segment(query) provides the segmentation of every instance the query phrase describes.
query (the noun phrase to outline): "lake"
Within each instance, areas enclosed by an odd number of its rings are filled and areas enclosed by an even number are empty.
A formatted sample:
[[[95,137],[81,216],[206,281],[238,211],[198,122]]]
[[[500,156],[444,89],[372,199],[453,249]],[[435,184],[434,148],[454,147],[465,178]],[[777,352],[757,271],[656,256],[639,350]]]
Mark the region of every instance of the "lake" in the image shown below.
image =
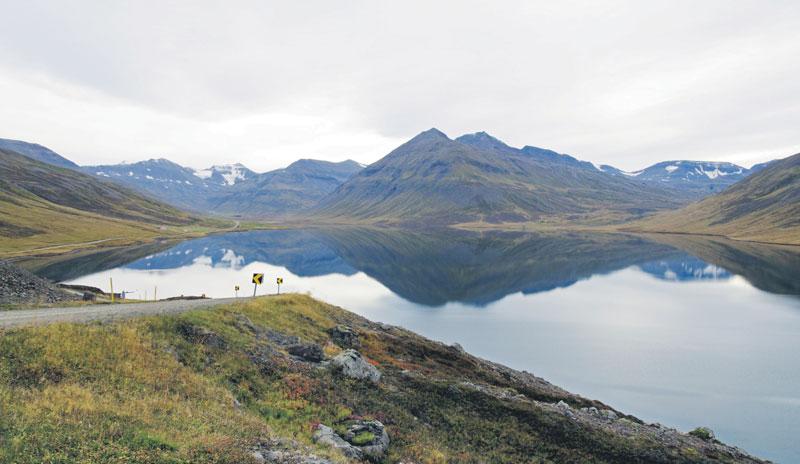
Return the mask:
[[[800,248],[737,243],[725,240],[667,236],[643,237],[607,234],[438,231],[408,231],[342,228],[326,230],[290,230],[241,232],[190,240],[168,248],[158,244],[123,250],[115,250],[34,265],[35,271],[49,278],[108,289],[109,278],[113,276],[115,291],[127,291],[130,298],[152,298],[156,290],[159,298],[181,295],[234,296],[234,286],[240,286],[239,296],[252,295],[251,273],[267,275],[257,294],[276,293],[275,278],[285,279],[280,291],[307,293],[377,321],[399,325],[445,343],[459,343],[470,353],[536,374],[563,388],[607,403],[649,422],[657,422],[686,431],[700,425],[710,426],[721,440],[779,462],[800,462],[800,444],[796,439],[800,421]]]

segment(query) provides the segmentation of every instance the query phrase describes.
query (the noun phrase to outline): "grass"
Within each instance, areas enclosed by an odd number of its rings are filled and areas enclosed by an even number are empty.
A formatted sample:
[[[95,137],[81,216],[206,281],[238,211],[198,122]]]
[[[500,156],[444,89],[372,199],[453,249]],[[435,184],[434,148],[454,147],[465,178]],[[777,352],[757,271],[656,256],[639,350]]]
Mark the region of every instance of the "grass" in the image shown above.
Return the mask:
[[[298,294],[256,299],[173,316],[145,318],[110,324],[64,324],[0,331],[0,463],[251,463],[250,447],[277,438],[297,442],[289,448],[315,447],[311,439],[315,424],[324,423],[340,431],[357,419],[377,419],[386,425],[392,443],[384,462],[410,461],[427,464],[450,462],[641,462],[641,457],[666,452],[646,440],[633,440],[598,430],[581,428],[561,414],[529,402],[508,401],[458,386],[464,381],[515,389],[529,399],[553,403],[562,398],[575,406],[603,405],[559,390],[518,383],[495,366],[400,329],[385,329],[343,310]],[[385,374],[379,386],[346,378],[335,372],[293,359],[269,337],[277,332],[324,345],[326,353],[334,353],[327,330],[338,324],[349,324],[361,334],[362,354]],[[316,453],[340,463],[343,459],[328,449],[316,448]],[[375,436],[359,435],[355,441],[369,443]]]

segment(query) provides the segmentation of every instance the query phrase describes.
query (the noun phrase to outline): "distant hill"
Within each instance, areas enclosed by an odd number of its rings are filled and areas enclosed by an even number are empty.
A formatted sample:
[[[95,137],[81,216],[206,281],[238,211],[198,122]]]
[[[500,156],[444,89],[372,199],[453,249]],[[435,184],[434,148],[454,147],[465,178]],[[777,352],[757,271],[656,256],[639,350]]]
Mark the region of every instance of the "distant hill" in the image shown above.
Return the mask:
[[[242,179],[254,176],[253,172],[243,167],[237,169],[216,167],[200,171],[181,166],[171,161],[162,158],[148,160],[127,164],[89,166],[82,168],[86,173],[118,183],[180,208],[195,211],[207,210],[207,198]]]
[[[0,139],[0,149],[15,152],[41,162],[65,168],[78,169],[78,165],[44,146],[17,140],[5,139]]]
[[[732,163],[722,162],[677,160],[660,162],[639,171],[631,172],[626,172],[607,165],[601,166],[604,171],[617,176],[626,177],[660,186],[666,189],[677,189],[698,199],[717,193],[750,175],[754,171]]]
[[[735,184],[719,194],[715,195],[676,211],[666,212],[632,225],[633,230],[722,235],[738,239],[793,244],[800,244],[800,153],[785,159],[772,162],[758,172]]]
[[[531,147],[516,149],[485,133],[472,134],[452,140],[435,128],[420,134],[356,174],[321,201],[313,211],[319,218],[336,222],[410,222],[447,224],[470,222],[491,222],[566,221],[592,223],[610,223],[665,208],[674,208],[689,201],[687,197],[602,172],[591,164],[548,150]]]
[[[163,235],[161,230],[192,225],[201,222],[197,218],[108,181],[102,181],[76,171],[40,162],[11,151],[0,150],[0,235],[2,244],[0,252],[8,252],[17,249],[30,249],[55,243],[88,242],[95,240],[112,238],[126,241]]]
[[[329,193],[363,167],[354,161],[348,161],[337,163],[306,159],[298,160],[286,168],[259,174],[240,164],[213,166],[207,169],[197,170],[182,166],[165,159],[152,159],[136,163],[100,166],[89,166],[82,169],[87,173],[122,184],[160,200],[187,210],[226,215],[237,215],[258,218],[271,218],[305,210]]]
[[[261,174],[230,189],[211,196],[209,203],[211,209],[219,213],[261,218],[267,218],[292,214],[305,211],[317,204],[319,200],[330,193],[356,173],[362,170],[363,166],[351,160],[336,163],[309,159],[301,159],[284,168]]]

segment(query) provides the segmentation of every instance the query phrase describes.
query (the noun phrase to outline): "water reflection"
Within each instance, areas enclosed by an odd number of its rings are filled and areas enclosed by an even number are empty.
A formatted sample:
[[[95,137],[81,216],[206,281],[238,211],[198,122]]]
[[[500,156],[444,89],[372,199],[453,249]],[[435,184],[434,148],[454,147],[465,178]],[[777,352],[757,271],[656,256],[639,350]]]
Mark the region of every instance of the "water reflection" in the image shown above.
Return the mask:
[[[361,271],[407,301],[434,307],[455,301],[481,307],[514,293],[531,294],[570,286],[581,280],[635,266],[643,272],[660,279],[679,282],[729,279],[735,274],[743,276],[756,287],[773,293],[800,294],[800,280],[794,277],[800,268],[800,253],[791,248],[692,238],[645,238],[633,235],[565,233],[541,234],[502,232],[418,231],[351,228],[321,230],[287,230],[242,232],[212,236],[185,242],[163,251],[156,245],[124,251],[105,252],[39,267],[39,273],[55,280],[65,280],[119,266],[139,270],[172,270],[199,264],[215,268],[241,269],[252,263],[263,263],[284,268],[298,277],[334,275],[351,276]]]

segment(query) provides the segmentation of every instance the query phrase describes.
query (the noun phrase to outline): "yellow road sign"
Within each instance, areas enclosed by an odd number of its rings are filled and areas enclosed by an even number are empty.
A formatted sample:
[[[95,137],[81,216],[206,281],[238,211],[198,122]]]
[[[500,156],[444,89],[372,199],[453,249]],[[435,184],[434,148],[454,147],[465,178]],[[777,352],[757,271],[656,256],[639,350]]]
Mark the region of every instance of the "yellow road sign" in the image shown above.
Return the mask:
[[[263,284],[263,282],[264,274],[260,273],[254,273],[252,279],[252,283],[256,284],[257,285]]]
[[[279,285],[283,283],[283,279],[282,277],[278,277],[277,280],[277,284]]]

